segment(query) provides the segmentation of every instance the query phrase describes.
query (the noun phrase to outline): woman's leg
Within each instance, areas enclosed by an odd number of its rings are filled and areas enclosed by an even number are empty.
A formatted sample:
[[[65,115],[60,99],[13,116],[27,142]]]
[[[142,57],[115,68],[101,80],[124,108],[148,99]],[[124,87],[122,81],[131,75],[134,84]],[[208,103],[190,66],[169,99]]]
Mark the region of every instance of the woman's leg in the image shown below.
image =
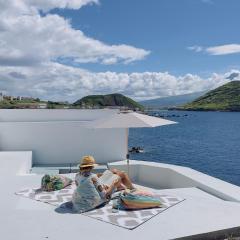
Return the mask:
[[[111,172],[117,175],[121,178],[121,183],[126,186],[126,187],[130,189],[134,189],[134,187],[128,175],[124,172],[116,169],[112,169],[111,171],[113,171]]]

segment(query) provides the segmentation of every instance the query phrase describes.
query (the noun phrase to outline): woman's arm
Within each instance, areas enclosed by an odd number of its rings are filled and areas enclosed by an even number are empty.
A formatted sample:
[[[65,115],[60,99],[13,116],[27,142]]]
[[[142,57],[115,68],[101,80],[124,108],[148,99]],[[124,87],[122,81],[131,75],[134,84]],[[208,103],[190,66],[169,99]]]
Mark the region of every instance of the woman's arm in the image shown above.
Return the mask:
[[[97,178],[98,177],[93,177],[92,180],[93,183],[100,195],[102,199],[106,199],[107,197],[106,190],[104,188],[99,182]]]
[[[110,185],[106,191],[107,198],[108,196],[109,198],[112,193],[115,187],[116,189],[117,187],[121,182],[121,179],[119,179],[121,178],[117,179]]]
[[[92,181],[95,186],[101,197],[102,198],[110,198],[111,195],[113,191],[113,189],[117,187],[121,181],[121,179],[120,178],[114,181],[109,187],[105,188],[104,185],[101,185],[96,177],[94,177],[93,176]]]

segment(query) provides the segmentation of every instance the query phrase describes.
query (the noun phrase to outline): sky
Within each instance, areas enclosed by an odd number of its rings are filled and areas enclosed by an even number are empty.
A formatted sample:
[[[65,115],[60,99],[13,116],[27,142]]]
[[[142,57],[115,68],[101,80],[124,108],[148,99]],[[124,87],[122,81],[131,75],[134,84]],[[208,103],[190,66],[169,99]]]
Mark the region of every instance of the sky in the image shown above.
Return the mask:
[[[91,94],[105,94],[118,92],[138,100],[185,94],[213,89],[229,81],[240,79],[240,34],[239,30],[240,17],[239,13],[240,1],[234,0],[114,0],[0,0],[0,91],[6,94],[38,97],[43,99],[73,102],[82,97]]]

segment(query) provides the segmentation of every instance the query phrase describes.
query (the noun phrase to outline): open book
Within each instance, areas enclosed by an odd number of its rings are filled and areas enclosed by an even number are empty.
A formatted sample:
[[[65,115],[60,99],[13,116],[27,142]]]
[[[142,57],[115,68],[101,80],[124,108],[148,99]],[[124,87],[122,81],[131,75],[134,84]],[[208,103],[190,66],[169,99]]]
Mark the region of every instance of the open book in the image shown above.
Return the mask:
[[[119,180],[120,177],[117,175],[112,173],[111,171],[107,170],[105,171],[104,172],[101,177],[99,177],[100,180],[103,185],[110,186],[114,181]]]

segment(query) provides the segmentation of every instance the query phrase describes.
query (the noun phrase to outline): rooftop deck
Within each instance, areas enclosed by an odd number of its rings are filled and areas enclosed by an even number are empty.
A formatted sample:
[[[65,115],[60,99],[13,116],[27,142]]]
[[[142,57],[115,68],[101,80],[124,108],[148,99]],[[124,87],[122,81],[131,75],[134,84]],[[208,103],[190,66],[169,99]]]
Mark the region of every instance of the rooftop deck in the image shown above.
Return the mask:
[[[1,169],[0,179],[1,189],[0,222],[2,227],[0,229],[0,235],[2,239],[22,239],[26,240],[35,239],[76,239],[83,236],[92,239],[107,239],[110,235],[114,239],[145,239],[149,237],[162,240],[189,237],[189,239],[214,239],[208,232],[214,232],[215,236],[219,236],[227,233],[226,229],[231,229],[230,232],[235,228],[240,227],[240,204],[232,201],[225,201],[215,195],[210,194],[203,190],[193,186],[173,188],[174,186],[173,181],[170,185],[170,189],[162,189],[161,183],[157,188],[157,182],[161,182],[158,175],[152,176],[152,183],[145,181],[147,180],[134,174],[137,168],[134,167],[134,161],[132,161],[131,170],[132,177],[141,184],[145,183],[146,186],[155,185],[154,189],[158,188],[160,192],[185,198],[184,202],[169,209],[154,217],[149,221],[133,230],[128,230],[78,214],[61,214],[55,211],[55,207],[44,203],[31,200],[14,195],[14,192],[24,188],[38,187],[42,175],[30,174],[26,174],[31,155],[30,153],[20,153],[0,153]],[[176,166],[152,163],[143,163],[155,168],[158,167],[169,169],[168,167],[179,168]],[[230,191],[233,185],[221,181],[217,184],[225,183],[222,186]],[[111,164],[110,167],[119,167],[124,166],[124,163],[116,163],[115,165]],[[197,173],[199,180],[203,181],[205,176]],[[138,168],[136,173],[140,173]],[[207,235],[198,235],[208,233]],[[209,182],[208,178],[204,179]],[[213,178],[212,180],[217,181]],[[218,232],[224,230],[223,232]]]

